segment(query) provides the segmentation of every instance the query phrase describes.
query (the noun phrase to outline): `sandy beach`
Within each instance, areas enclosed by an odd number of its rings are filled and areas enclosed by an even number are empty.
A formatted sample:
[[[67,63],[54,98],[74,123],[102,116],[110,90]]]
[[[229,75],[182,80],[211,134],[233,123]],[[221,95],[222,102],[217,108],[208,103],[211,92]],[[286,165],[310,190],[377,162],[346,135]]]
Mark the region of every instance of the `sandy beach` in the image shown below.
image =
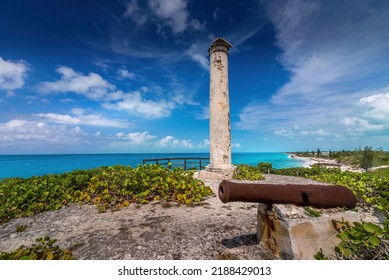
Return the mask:
[[[294,154],[290,154],[290,157],[296,159],[301,160],[303,163],[303,167],[307,167],[307,168],[311,167],[315,164],[319,164],[325,166],[329,168],[334,168],[339,167],[341,171],[359,172],[363,172],[363,169],[354,167],[352,166],[341,163],[339,163],[335,160],[331,159],[326,159],[314,157],[300,157]]]

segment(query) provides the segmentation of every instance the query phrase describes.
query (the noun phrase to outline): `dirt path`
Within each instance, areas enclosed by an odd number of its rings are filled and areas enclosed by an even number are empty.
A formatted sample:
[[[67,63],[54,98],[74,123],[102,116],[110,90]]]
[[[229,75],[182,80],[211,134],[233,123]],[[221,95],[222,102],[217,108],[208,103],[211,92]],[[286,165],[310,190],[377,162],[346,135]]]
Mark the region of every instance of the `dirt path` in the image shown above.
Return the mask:
[[[29,245],[38,237],[49,236],[56,239],[61,247],[71,249],[75,257],[79,259],[96,259],[100,260],[113,259],[270,259],[274,257],[259,244],[256,238],[257,214],[257,204],[251,203],[235,203],[223,204],[215,195],[206,199],[199,206],[191,207],[183,206],[173,203],[152,202],[146,205],[139,205],[135,204],[116,212],[99,213],[93,205],[71,205],[57,211],[41,213],[27,218],[13,220],[0,226],[0,252],[13,250],[22,245]],[[267,182],[292,183],[307,181],[301,178],[271,175],[267,175]],[[220,181],[204,179],[205,183],[211,187],[215,194]],[[17,233],[16,228],[22,225],[28,226],[25,231]]]

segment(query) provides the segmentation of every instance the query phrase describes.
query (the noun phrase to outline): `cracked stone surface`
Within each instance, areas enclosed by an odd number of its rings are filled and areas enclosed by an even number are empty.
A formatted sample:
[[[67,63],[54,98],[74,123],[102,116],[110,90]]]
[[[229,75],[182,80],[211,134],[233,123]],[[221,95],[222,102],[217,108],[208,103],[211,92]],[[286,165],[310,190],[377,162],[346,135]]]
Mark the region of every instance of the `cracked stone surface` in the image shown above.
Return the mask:
[[[108,211],[100,214],[94,205],[82,205],[72,204],[57,211],[41,213],[30,217],[12,220],[7,223],[0,225],[0,252],[13,250],[22,245],[30,245],[39,237],[49,236],[58,240],[57,244],[66,249],[70,249],[75,257],[79,259],[96,260],[121,259],[143,259],[147,260],[160,259],[275,259],[274,255],[262,244],[257,241],[257,203],[244,203],[236,202],[223,204],[215,194],[202,201],[199,205],[191,207],[165,202],[153,202],[145,205],[133,204],[116,212]],[[284,184],[299,183],[319,183],[314,181],[297,177],[273,175],[265,175],[266,180],[256,182]],[[201,179],[216,193],[221,180],[209,179]],[[22,232],[16,232],[16,228],[24,224],[27,228]]]
[[[144,205],[133,204],[118,211],[113,212],[99,213],[95,206],[72,204],[57,211],[41,213],[27,218],[15,219],[7,223],[0,225],[0,252],[6,251],[10,252],[22,245],[30,245],[39,237],[49,236],[58,240],[57,244],[64,248],[72,250],[74,256],[79,259],[96,260],[121,259],[274,259],[273,255],[258,242],[256,237],[257,215],[257,203],[237,203],[223,204],[215,195],[209,197],[197,206],[191,207],[180,205],[175,203],[155,202]],[[220,180],[204,180],[216,194]],[[25,231],[17,233],[16,228],[22,225],[28,226]]]

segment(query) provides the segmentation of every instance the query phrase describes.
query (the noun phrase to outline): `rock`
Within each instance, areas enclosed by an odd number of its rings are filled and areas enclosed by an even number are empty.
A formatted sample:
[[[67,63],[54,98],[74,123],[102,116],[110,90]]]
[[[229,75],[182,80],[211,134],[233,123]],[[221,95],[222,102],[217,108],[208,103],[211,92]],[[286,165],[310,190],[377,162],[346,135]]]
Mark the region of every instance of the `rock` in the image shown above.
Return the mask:
[[[271,251],[276,256],[282,259],[314,259],[314,256],[321,248],[326,255],[333,255],[333,247],[341,241],[336,237],[337,232],[333,225],[332,220],[343,220],[351,222],[362,220],[358,212],[352,211],[339,210],[335,212],[330,211],[325,214],[323,210],[319,217],[313,217],[304,212],[304,208],[291,205],[274,204],[270,209],[265,205],[259,203],[258,212],[258,228],[257,232],[258,240]]]

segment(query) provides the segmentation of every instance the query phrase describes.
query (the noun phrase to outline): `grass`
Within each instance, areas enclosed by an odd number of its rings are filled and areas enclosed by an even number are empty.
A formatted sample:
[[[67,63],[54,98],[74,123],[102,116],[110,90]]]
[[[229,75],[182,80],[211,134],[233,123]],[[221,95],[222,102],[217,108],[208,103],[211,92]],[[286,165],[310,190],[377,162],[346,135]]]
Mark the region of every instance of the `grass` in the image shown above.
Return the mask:
[[[378,155],[373,158],[373,166],[376,166],[389,165],[389,152],[380,152],[382,153]]]
[[[374,173],[373,174],[388,178],[389,178],[389,168],[380,168],[382,169],[378,169],[370,173]]]

